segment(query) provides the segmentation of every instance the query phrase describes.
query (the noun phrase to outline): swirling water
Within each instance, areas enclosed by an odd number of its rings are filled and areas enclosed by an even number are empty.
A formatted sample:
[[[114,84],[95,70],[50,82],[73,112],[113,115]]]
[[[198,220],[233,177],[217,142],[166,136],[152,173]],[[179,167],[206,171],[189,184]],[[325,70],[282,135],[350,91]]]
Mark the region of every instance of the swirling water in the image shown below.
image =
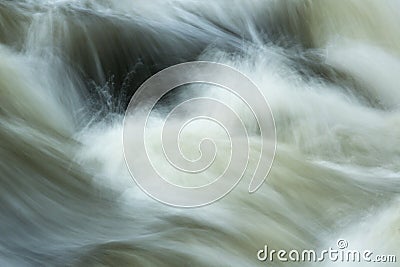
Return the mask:
[[[337,239],[345,238],[353,249],[366,248],[382,254],[400,254],[400,61],[399,1],[390,0],[287,1],[237,0],[206,1],[182,0],[148,1],[132,0],[16,1],[2,0],[0,7],[0,266],[247,266],[268,265],[257,260],[257,251],[267,245],[275,249],[324,249],[335,244]],[[130,176],[124,162],[122,136],[123,115],[130,98],[141,83],[158,71],[174,64],[194,60],[214,61],[234,67],[252,79],[268,99],[275,118],[278,145],[274,163],[265,184],[255,194],[248,194],[246,183],[242,183],[227,196],[212,205],[197,209],[177,209],[158,203],[139,190]],[[216,95],[221,99],[229,98],[214,88],[193,87],[171,95],[161,105],[160,114],[180,100],[196,95]],[[195,125],[183,141],[182,149],[188,153],[196,153],[199,130]],[[159,167],[166,163],[154,147],[154,158]],[[245,122],[257,134],[252,117],[248,117]],[[275,261],[267,266],[286,266],[290,263]],[[184,182],[184,176],[173,176],[176,181]],[[157,147],[158,143],[150,137],[150,146]],[[228,155],[222,149],[221,164]],[[210,171],[219,173],[222,167],[216,166]],[[218,135],[218,129],[210,128],[208,132]],[[203,174],[203,179],[212,179],[211,174]],[[251,149],[259,149],[255,141]]]

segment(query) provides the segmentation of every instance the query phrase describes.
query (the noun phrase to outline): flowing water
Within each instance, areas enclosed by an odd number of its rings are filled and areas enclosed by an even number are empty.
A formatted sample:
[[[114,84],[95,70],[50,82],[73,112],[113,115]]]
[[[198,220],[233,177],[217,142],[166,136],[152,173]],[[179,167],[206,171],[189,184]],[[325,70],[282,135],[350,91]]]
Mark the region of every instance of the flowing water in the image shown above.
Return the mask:
[[[256,252],[266,245],[272,249],[325,249],[336,245],[338,238],[346,239],[352,249],[368,249],[376,253],[400,256],[400,87],[400,2],[392,0],[319,0],[234,0],[206,1],[184,0],[58,0],[1,0],[0,8],[0,266],[309,266],[313,263],[259,262]],[[248,194],[246,183],[242,183],[224,198],[209,206],[195,209],[182,209],[170,207],[153,200],[141,191],[130,176],[124,161],[122,138],[123,116],[130,98],[141,83],[157,72],[171,65],[194,60],[214,61],[234,67],[250,77],[258,86],[268,100],[274,115],[278,140],[275,160],[265,184],[254,194]],[[172,95],[161,104],[160,114],[180,100],[195,95],[221,95],[212,88],[192,87]],[[198,150],[193,142],[201,132],[195,126],[181,146],[189,153]],[[162,167],[165,163],[159,153],[154,153],[156,164]],[[314,264],[318,266],[332,266],[329,261]],[[253,119],[249,116],[245,123],[251,128]],[[252,144],[252,151],[259,149],[256,142]],[[158,143],[150,137],[150,146]],[[219,173],[218,166],[210,171]],[[370,262],[369,266],[381,266]]]

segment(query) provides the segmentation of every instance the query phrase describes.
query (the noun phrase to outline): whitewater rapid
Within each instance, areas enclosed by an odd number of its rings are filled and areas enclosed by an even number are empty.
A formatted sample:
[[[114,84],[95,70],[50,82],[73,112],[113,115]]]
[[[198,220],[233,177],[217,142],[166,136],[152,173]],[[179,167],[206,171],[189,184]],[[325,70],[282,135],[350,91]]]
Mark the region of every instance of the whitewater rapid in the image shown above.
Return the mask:
[[[378,1],[367,0],[309,1],[246,0],[220,1],[168,0],[146,1],[134,0],[14,1],[2,0],[0,7],[0,266],[291,266],[284,262],[259,262],[256,252],[266,245],[275,249],[325,249],[344,237],[352,249],[368,249],[381,254],[400,255],[400,29],[399,2],[394,0]],[[277,134],[277,151],[270,173],[263,186],[254,194],[247,193],[248,182],[240,183],[230,194],[211,205],[196,209],[182,209],[166,206],[149,197],[139,189],[128,172],[124,159],[122,137],[124,112],[135,90],[152,75],[169,66],[193,60],[212,61],[228,65],[244,73],[257,85],[268,101],[274,116]],[[232,103],[241,114],[250,133],[256,137],[258,132],[254,119],[237,99],[212,86],[190,86],[178,90],[158,106],[148,138],[149,152],[157,166],[168,174],[170,170],[161,153],[158,139],[159,121],[176,103],[195,96],[210,96]],[[182,151],[196,157],[198,141],[206,132],[217,139],[224,135],[218,127],[201,124],[188,128],[181,140]],[[217,165],[201,176],[202,181],[210,181],[221,172],[228,156],[228,146],[222,141]],[[253,157],[260,148],[256,138],[250,148],[250,165],[257,164]],[[173,173],[171,179],[179,183],[187,183],[187,176]],[[344,266],[323,261],[315,266]],[[297,266],[310,266],[310,263],[293,263]],[[381,266],[375,262],[368,266]]]

